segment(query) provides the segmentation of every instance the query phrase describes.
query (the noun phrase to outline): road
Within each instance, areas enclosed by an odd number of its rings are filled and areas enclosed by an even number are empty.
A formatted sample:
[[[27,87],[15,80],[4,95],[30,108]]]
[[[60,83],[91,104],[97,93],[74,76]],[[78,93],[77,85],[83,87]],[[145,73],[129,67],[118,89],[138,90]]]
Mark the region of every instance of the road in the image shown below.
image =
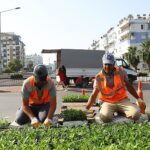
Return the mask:
[[[5,89],[1,87],[0,90],[0,117],[4,118],[5,116],[10,121],[14,120],[16,111],[20,106],[21,104],[21,95],[19,91],[17,93],[14,89],[15,92],[7,91],[8,90],[2,92],[2,89]],[[62,96],[72,94],[81,94],[81,89],[75,88],[68,88],[70,89],[66,92],[65,92],[62,90],[57,90],[57,106],[56,113],[60,113],[61,108],[62,104]],[[143,85],[143,90],[144,100],[146,103],[147,108],[146,109],[147,112],[150,112],[150,83]],[[86,93],[89,94],[91,93],[92,89],[85,89]],[[128,93],[129,98],[133,101],[136,100],[129,94]],[[136,88],[137,88],[136,84],[135,87]],[[17,88],[15,87],[14,87],[15,89]]]

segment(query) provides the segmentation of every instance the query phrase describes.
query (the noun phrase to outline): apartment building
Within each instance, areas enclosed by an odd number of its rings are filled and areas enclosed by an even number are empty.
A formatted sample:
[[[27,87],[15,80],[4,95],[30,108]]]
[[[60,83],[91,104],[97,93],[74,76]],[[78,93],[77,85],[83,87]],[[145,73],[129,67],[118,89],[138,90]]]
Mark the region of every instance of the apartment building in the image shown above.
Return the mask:
[[[1,33],[1,52],[0,50],[1,69],[4,70],[4,69],[8,64],[8,63],[14,59],[18,59],[20,60],[22,65],[24,66],[25,60],[25,50],[24,48],[25,44],[21,41],[21,37],[20,36],[15,34],[11,32],[6,32],[8,33]]]
[[[142,42],[150,40],[150,14],[144,14],[142,15],[138,15],[135,17],[131,16],[133,15],[128,15],[128,17],[126,17],[120,20],[118,24],[114,27],[110,28],[104,35],[100,37],[99,41],[99,45],[98,49],[106,50],[115,54],[115,56],[120,57],[125,53],[128,52],[128,47],[133,46],[137,47],[137,49],[140,49],[142,47],[140,46]]]
[[[25,68],[28,68],[28,66],[31,62],[33,65],[34,66],[39,64],[43,64],[43,60],[42,56],[37,54],[32,54],[34,55],[26,55],[25,58]]]

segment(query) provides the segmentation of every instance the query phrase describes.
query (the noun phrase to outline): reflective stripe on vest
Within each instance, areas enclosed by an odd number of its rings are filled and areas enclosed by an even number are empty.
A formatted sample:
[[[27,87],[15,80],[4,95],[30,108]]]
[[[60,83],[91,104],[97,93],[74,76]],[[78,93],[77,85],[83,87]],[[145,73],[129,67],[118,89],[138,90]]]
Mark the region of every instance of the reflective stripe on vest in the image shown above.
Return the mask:
[[[32,89],[29,99],[29,103],[30,105],[35,104],[44,104],[49,103],[50,98],[49,93],[49,88],[46,86],[45,85],[43,91],[41,91],[42,93],[41,97],[39,97],[38,92],[38,90],[35,86],[35,80],[33,75],[31,79],[30,77],[30,84],[32,88]],[[47,81],[48,83],[48,78]]]
[[[114,101],[110,98],[115,98],[114,102],[115,101],[117,101],[121,98],[125,98],[126,97],[127,99],[126,91],[124,83],[124,73],[122,69],[123,68],[116,67],[116,71],[114,73],[114,87],[111,89],[108,88],[110,87],[106,87],[104,83],[106,83],[106,78],[105,74],[101,71],[96,77],[98,83],[98,87],[100,91],[100,98],[104,100],[105,102],[105,99],[109,99],[110,101]],[[120,92],[123,94],[118,93]]]

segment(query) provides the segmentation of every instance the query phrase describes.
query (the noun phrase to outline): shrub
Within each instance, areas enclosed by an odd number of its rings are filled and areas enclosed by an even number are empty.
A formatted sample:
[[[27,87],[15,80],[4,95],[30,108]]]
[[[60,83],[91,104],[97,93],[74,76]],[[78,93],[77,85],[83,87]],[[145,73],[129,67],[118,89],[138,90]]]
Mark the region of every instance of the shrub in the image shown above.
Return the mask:
[[[139,71],[138,76],[147,76],[149,74],[142,72],[140,72]]]
[[[6,68],[3,72],[4,73],[13,73],[13,72],[10,68]]]
[[[11,77],[11,79],[22,79],[23,77],[23,75],[21,74],[12,74]]]

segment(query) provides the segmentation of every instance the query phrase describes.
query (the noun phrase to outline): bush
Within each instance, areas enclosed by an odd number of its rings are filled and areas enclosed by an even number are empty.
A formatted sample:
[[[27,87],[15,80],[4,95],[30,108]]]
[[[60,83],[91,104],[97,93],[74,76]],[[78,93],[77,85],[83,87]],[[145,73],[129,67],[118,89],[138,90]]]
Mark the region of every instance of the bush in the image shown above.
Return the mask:
[[[139,72],[137,76],[148,76],[148,74],[143,72]]]
[[[87,102],[89,98],[89,95],[83,95],[85,96],[79,95],[66,95],[68,96],[63,96],[62,98],[64,103],[65,102]]]
[[[23,75],[21,74],[13,74],[9,77],[11,77],[11,79],[23,79]]]
[[[3,72],[4,73],[13,73],[13,72],[10,68],[6,68]]]

